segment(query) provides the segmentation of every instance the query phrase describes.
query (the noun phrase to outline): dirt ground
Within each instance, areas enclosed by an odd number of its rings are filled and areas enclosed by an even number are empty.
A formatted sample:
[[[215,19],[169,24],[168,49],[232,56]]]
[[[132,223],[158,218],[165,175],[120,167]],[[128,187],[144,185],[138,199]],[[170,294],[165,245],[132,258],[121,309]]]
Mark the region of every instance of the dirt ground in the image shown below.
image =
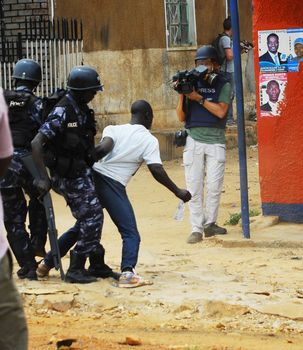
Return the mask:
[[[209,238],[195,245],[186,244],[186,239],[190,232],[187,205],[183,222],[172,219],[179,200],[155,181],[144,166],[131,181],[128,191],[133,203],[142,239],[137,272],[154,284],[132,289],[116,288],[109,279],[86,285],[74,285],[61,282],[58,271],[52,271],[48,280],[33,282],[16,280],[24,301],[30,333],[30,350],[56,349],[56,341],[68,338],[78,339],[69,349],[127,349],[132,346],[127,344],[126,337],[138,342],[137,349],[236,350],[303,350],[303,225],[278,223],[272,218],[255,217],[251,227],[251,240],[242,239],[241,226],[228,226],[228,236]],[[218,222],[223,225],[232,213],[240,212],[240,192],[238,155],[236,150],[230,150],[228,156],[224,188]],[[121,256],[121,239],[115,227],[106,214],[102,240],[106,250],[107,263],[118,270]],[[260,209],[257,148],[248,148],[249,197],[250,209]],[[73,224],[73,218],[60,197],[53,195],[58,231],[62,232]],[[169,174],[180,186],[184,186],[184,175],[180,159],[164,163]],[[65,256],[63,263],[66,270],[69,260]]]

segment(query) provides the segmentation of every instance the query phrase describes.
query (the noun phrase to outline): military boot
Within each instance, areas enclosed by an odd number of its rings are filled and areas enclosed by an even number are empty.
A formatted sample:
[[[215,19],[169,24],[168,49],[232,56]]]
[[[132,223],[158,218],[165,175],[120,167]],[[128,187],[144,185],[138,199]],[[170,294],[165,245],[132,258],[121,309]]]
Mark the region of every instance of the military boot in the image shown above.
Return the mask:
[[[37,265],[35,259],[34,253],[29,239],[27,235],[22,235],[19,237],[14,234],[12,230],[8,230],[8,235],[7,235],[10,246],[18,263],[20,268],[17,272],[18,277],[21,279],[37,280],[36,269]]]
[[[119,281],[120,273],[115,272],[106,264],[105,263],[104,258],[105,254],[105,250],[101,244],[100,246],[90,253],[89,257],[90,265],[88,269],[89,274],[98,278],[106,278],[111,277]]]
[[[24,248],[24,258],[25,262],[23,266],[17,272],[18,277],[21,279],[37,280],[37,276],[36,272],[37,266],[32,248],[27,246],[25,250]]]
[[[71,249],[70,254],[70,265],[66,273],[65,277],[65,281],[69,283],[88,283],[95,282],[97,281],[96,277],[90,275],[86,269],[85,271],[85,268],[86,256],[78,253]]]

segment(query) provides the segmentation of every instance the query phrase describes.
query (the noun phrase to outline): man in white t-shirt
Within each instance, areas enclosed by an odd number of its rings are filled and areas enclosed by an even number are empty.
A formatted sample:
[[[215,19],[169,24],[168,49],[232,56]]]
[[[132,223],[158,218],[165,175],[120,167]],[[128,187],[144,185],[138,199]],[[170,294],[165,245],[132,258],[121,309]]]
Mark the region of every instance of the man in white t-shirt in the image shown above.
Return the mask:
[[[126,186],[132,177],[137,171],[144,161],[154,178],[178,197],[185,202],[190,201],[191,195],[187,190],[178,188],[175,184],[169,177],[163,167],[161,162],[158,140],[148,131],[151,127],[153,118],[153,112],[149,103],[143,100],[138,100],[131,105],[131,119],[129,124],[112,126],[108,126],[104,129],[102,139],[100,143],[96,148],[97,158],[102,159],[94,164],[95,186],[100,201],[102,205],[108,212],[111,218],[119,230],[123,242],[122,247],[121,275],[119,282],[119,287],[134,287],[141,284],[143,280],[134,270],[137,264],[140,241],[140,236],[137,227],[135,215],[130,201],[126,192]]]
[[[1,193],[0,194],[0,350],[7,350],[13,349],[20,350],[27,350],[27,345],[28,333],[22,305],[18,292],[12,279],[12,263],[11,256],[8,250],[8,243],[6,239],[3,222],[3,211]],[[4,175],[9,165],[13,152],[12,140],[9,128],[7,109],[6,103],[5,103],[2,90],[0,87],[0,178]]]
[[[133,209],[126,192],[126,186],[143,162],[146,163],[154,178],[185,202],[191,200],[191,195],[187,190],[178,188],[167,174],[162,165],[158,140],[150,133],[153,117],[153,112],[149,103],[143,100],[138,100],[131,105],[131,119],[129,124],[108,126],[103,130],[103,136],[100,144],[95,147],[95,160],[99,160],[93,166],[94,171],[95,189],[102,207],[106,209],[119,231],[123,242],[122,247],[121,276],[118,277],[116,273],[112,277],[119,278],[119,287],[135,287],[144,284],[143,278],[137,275],[134,269],[137,263],[140,242],[140,238]],[[58,240],[61,257],[77,242],[78,230],[74,228],[64,233]],[[39,264],[39,276],[46,276],[52,267],[45,258],[44,262]],[[91,264],[88,271],[94,268]]]

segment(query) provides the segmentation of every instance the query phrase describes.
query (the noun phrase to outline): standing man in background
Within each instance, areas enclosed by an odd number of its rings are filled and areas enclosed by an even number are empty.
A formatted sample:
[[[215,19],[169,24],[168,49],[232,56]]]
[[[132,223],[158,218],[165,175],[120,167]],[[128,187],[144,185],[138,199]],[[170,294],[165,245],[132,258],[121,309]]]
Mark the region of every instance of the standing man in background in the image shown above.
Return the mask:
[[[224,20],[223,25],[224,30],[222,34],[218,43],[218,54],[222,61],[221,67],[221,71],[224,76],[231,86],[231,98],[227,114],[227,124],[231,125],[235,123],[233,115],[233,102],[235,94],[234,68],[233,50],[232,33],[231,19],[229,17]]]
[[[12,278],[12,261],[10,253],[8,249],[8,243],[6,239],[3,223],[3,210],[1,196],[0,192],[0,350],[27,350],[28,336],[27,327],[21,300]],[[0,89],[0,178],[4,175],[9,165],[13,152],[13,146],[8,122],[7,107],[3,95],[2,89]]]

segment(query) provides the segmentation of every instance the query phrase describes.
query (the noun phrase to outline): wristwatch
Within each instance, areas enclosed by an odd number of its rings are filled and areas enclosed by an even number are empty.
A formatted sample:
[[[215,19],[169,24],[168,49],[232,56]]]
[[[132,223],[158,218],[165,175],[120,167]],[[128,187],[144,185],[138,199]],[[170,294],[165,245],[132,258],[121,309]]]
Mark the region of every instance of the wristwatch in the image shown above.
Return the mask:
[[[202,98],[197,102],[202,106],[203,106],[205,101],[204,97],[200,97]]]

